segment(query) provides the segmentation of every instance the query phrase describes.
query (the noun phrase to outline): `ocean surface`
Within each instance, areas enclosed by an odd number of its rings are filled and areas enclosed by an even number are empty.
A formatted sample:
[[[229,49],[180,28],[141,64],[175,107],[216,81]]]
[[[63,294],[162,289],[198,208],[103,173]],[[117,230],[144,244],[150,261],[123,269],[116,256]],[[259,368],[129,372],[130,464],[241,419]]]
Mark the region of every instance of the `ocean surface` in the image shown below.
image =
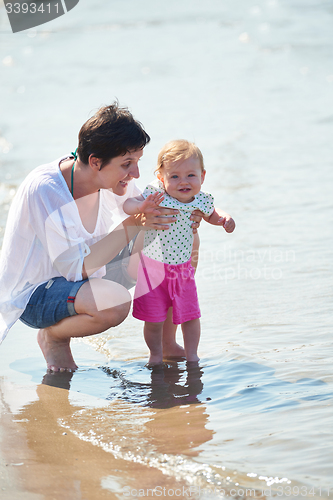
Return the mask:
[[[72,411],[58,417],[58,427],[120,459],[144,466],[192,486],[199,498],[248,497],[247,488],[254,488],[258,497],[328,498],[333,495],[332,255],[333,107],[333,3],[325,0],[191,0],[93,1],[82,0],[69,14],[33,30],[12,35],[4,8],[0,3],[0,237],[4,232],[8,208],[18,186],[31,169],[76,149],[78,129],[96,108],[117,98],[142,122],[152,139],[140,163],[141,176],[137,184],[142,188],[152,179],[157,153],[163,144],[174,137],[194,140],[203,152],[207,173],[203,188],[214,195],[217,206],[232,214],[238,226],[232,235],[202,222],[199,232],[201,241],[197,283],[202,314],[201,362],[198,368],[187,369],[185,362],[168,362],[164,368],[152,371],[145,367],[147,353],[140,322],[130,317],[120,326],[103,334],[72,343],[81,369],[58,384],[67,389]],[[44,361],[38,349],[31,354],[36,333],[17,323],[0,348],[0,375],[6,387],[26,386],[19,399],[8,402],[14,416],[25,413],[38,397],[35,388],[43,382],[58,385],[45,377]],[[101,479],[103,488],[120,498],[125,497],[115,471]]]

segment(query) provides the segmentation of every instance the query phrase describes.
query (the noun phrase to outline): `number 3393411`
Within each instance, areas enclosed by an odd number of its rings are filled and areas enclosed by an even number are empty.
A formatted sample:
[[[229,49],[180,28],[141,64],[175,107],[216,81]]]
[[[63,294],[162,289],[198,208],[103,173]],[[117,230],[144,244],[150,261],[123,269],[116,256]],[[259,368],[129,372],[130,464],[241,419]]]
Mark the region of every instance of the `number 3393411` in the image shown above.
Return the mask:
[[[59,11],[59,4],[57,3],[44,3],[42,2],[39,6],[35,3],[22,3],[15,2],[17,3],[5,3],[5,7],[8,14],[26,14],[45,13],[51,14],[51,10],[55,9],[57,15]]]

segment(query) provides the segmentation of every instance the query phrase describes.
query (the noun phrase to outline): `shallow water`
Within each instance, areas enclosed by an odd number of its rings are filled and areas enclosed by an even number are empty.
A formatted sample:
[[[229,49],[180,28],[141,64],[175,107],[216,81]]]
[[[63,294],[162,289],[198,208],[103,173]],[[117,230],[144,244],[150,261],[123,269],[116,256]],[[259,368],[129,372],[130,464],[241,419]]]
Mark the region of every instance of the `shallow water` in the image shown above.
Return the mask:
[[[139,321],[129,318],[123,325],[96,338],[86,339],[90,349],[81,351],[85,344],[77,342],[74,347],[80,352],[80,370],[64,383],[71,401],[81,400],[80,408],[58,418],[61,427],[118,458],[160,470],[168,476],[202,489],[201,498],[222,495],[220,489],[255,487],[259,496],[267,485],[286,496],[322,497],[332,493],[332,304],[332,202],[333,62],[332,7],[329,1],[265,1],[151,2],[112,2],[112,8],[98,0],[91,4],[83,1],[65,17],[26,33],[11,35],[2,7],[0,11],[1,44],[0,189],[0,226],[4,227],[8,206],[19,183],[32,168],[74,149],[78,128],[93,109],[117,96],[142,122],[153,139],[141,162],[140,188],[151,178],[159,146],[175,136],[195,140],[204,153],[207,172],[204,188],[214,194],[216,205],[232,213],[238,226],[232,236],[202,223],[200,230],[201,250],[197,279],[202,315],[201,367],[187,371],[185,363],[168,363],[163,370],[153,372],[144,367],[147,355]],[[40,384],[45,373],[42,358],[18,357],[9,337],[0,349],[6,353],[1,372],[11,381]],[[103,488],[118,495],[122,487],[115,474],[103,478]],[[13,334],[23,338],[24,327],[18,324]],[[20,413],[34,403],[27,402],[14,410]]]

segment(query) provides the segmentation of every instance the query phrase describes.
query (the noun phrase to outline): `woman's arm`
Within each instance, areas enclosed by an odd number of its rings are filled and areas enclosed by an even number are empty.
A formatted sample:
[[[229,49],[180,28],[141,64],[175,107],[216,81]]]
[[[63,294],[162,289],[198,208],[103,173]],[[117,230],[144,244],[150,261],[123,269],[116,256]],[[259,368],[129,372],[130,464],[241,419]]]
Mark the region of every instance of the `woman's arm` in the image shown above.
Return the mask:
[[[84,258],[82,272],[82,279],[86,279],[96,271],[109,262],[142,230],[154,229],[157,230],[168,229],[170,224],[176,220],[177,210],[164,208],[159,208],[158,213],[144,213],[130,216],[126,219],[110,233],[102,239],[90,246],[90,253]]]
[[[126,219],[110,233],[99,241],[90,246],[90,253],[84,258],[82,270],[82,279],[85,279],[112,260],[138,233],[141,229],[140,216],[131,216]]]
[[[144,201],[144,197],[141,195],[136,197],[130,198],[125,201],[123,205],[123,209],[126,214],[130,215],[134,215],[140,213],[139,207],[141,206],[143,201]]]
[[[156,193],[150,195],[145,198],[143,195],[134,198],[130,198],[125,201],[123,207],[124,212],[130,215],[134,215],[144,213],[154,213],[155,209],[158,209],[160,203],[163,201],[164,197],[163,193],[156,192]],[[159,214],[156,212],[157,216]]]

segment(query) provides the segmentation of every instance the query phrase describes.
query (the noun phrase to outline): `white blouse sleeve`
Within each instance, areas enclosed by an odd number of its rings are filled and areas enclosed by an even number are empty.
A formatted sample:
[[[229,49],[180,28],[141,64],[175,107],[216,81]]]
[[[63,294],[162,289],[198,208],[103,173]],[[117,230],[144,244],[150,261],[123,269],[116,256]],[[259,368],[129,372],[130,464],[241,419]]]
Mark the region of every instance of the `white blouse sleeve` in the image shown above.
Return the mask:
[[[43,189],[40,189],[29,196],[28,202],[30,223],[33,228],[37,238],[44,248],[52,263],[59,273],[69,281],[77,281],[82,279],[82,270],[84,258],[91,252],[82,235],[80,235],[77,228],[81,227],[81,223],[76,205],[74,201],[67,203],[61,197],[58,192],[43,186]]]
[[[82,280],[82,271],[84,259],[90,253],[90,249],[83,237],[77,234],[75,221],[68,216],[72,210],[70,206],[74,201],[54,212],[45,220],[45,230],[48,253],[54,267],[69,281],[75,281]]]
[[[156,185],[153,183],[151,183],[146,186],[142,194],[145,199],[150,195],[158,192],[160,193],[164,193],[164,190],[160,188]]]
[[[198,202],[198,206],[199,210],[203,212],[206,216],[210,216],[214,211],[215,210],[214,205],[214,197],[209,193],[204,192],[200,192],[197,196]]]

